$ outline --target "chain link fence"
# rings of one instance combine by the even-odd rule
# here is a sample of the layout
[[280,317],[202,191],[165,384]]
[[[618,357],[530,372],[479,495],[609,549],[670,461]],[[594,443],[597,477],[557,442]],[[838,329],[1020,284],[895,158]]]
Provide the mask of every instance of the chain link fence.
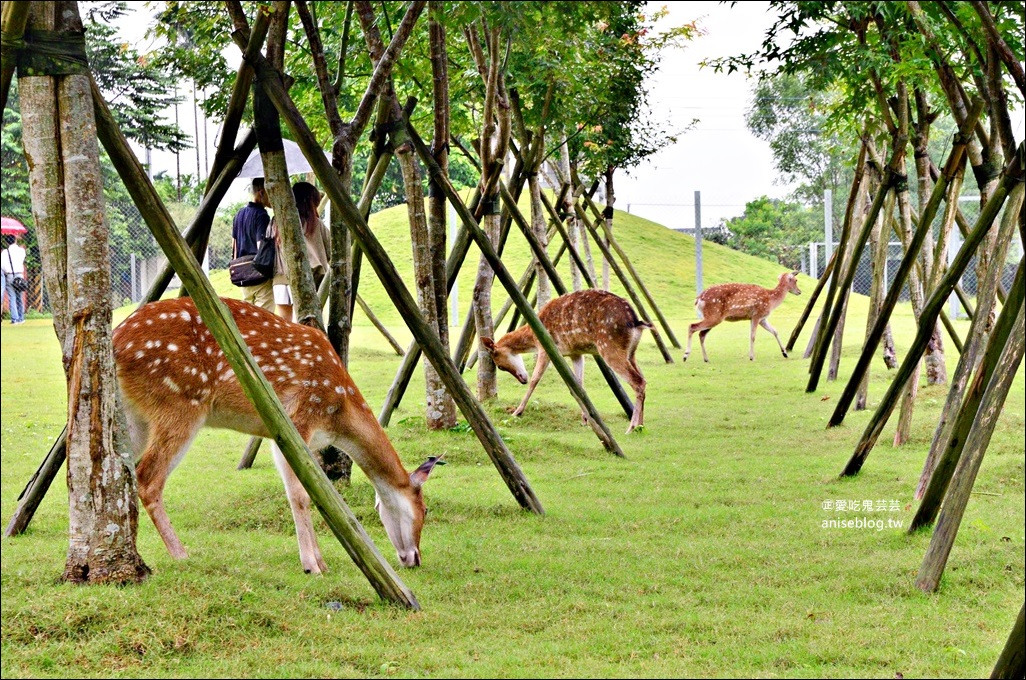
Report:
[[[819,279],[828,262],[831,254],[826,251],[825,242],[810,242],[802,254],[802,272]],[[872,250],[867,244],[858,260],[851,288],[852,292],[868,296],[871,290],[873,278]],[[901,242],[890,241],[887,247],[887,255],[883,264],[884,270],[885,292],[891,288],[905,251]],[[1023,253],[1023,244],[1019,238],[1013,238],[1002,270],[1002,284],[1007,292],[1014,279],[1016,267]],[[968,297],[975,297],[978,287],[976,266],[977,257],[973,256],[960,281],[962,290]],[[963,214],[971,226],[980,212],[978,198],[971,198],[967,202],[964,198],[961,206]],[[948,250],[948,264],[954,260],[962,243],[961,231],[955,229]],[[953,318],[964,317],[965,312],[953,294],[950,314]],[[900,301],[909,301],[909,289],[906,281],[899,296]],[[835,242],[830,252],[836,251],[839,245]]]
[[[112,303],[115,308],[139,303],[147,294],[154,281],[166,267],[166,259],[135,204],[120,185],[116,184],[113,190],[106,191],[106,211],[111,241],[110,256]],[[215,219],[211,240],[201,268],[208,274],[213,269],[225,269],[231,254],[231,217],[236,206],[225,206]],[[25,293],[26,312],[46,315],[52,312],[37,251],[27,259],[29,290]],[[182,203],[167,203],[168,209],[180,230],[184,231],[198,206]],[[176,289],[181,285],[176,275],[169,284],[169,290]],[[8,311],[5,299],[4,312]]]

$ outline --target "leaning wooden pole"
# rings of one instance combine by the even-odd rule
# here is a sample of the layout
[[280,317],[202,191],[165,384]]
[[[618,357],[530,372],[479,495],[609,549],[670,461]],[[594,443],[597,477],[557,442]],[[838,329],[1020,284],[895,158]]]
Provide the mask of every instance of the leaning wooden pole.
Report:
[[362,297],[356,294],[356,301],[360,308],[379,332],[388,342],[398,356],[404,356],[404,350],[390,333],[384,325],[376,316]]
[[978,217],[975,227],[968,235],[947,273],[935,289],[920,314],[919,329],[913,343],[879,406],[867,426],[852,456],[840,476],[850,476],[858,473],[876,442],[907,381],[914,371],[932,336],[936,320],[955,284],[961,277],[968,265],[971,258],[989,230],[1010,192],[1022,192],[1024,157],[1026,153],[1026,145],[1021,142],[1012,160],[1005,169],[1003,176]]
[[[579,219],[585,226],[600,249],[611,270],[624,288],[634,305],[639,316],[645,321],[651,323],[651,320],[644,305],[628,279],[612,255],[608,247],[592,223],[579,203],[575,203],[574,208]],[[655,325],[653,323],[650,332],[666,363],[675,363]]]
[[934,592],[938,587],[971,494],[972,489],[1010,388],[1023,358],[1026,341],[1024,337],[1024,310],[1020,302],[1014,328],[1005,344],[982,399],[971,430],[953,476],[931,540],[916,580],[916,587],[925,592]]
[[[445,383],[447,388],[475,432],[504,481],[521,506],[539,514],[545,513],[542,506],[503,440],[443,349],[437,335],[419,313],[419,309],[385,250],[345,191],[337,174],[324,156],[313,134],[285,89],[280,75],[258,54],[251,63],[266,91],[292,133],[336,209],[340,211],[348,228],[414,336]],[[245,45],[245,37],[238,31],[232,34],[237,44]]]
[[562,355],[548,331],[542,323],[493,248],[489,240],[435,161],[416,131],[407,121],[409,135],[422,161],[437,184],[442,190],[469,231],[484,257],[532,330],[558,372],[587,416],[589,424],[605,448],[616,456],[624,457],[623,453],[612,434],[608,429],[597,410],[575,377],[573,371]]
[[969,435],[977,417],[985,388],[989,385],[997,368],[1000,355],[1016,325],[1016,314],[1020,312],[1026,292],[1024,261],[1020,261],[1015,280],[1006,303],[999,314],[988,340],[988,344],[974,378],[967,389],[944,450],[932,466],[928,466],[924,473],[928,480],[920,505],[909,527],[909,533],[935,522],[954,470],[962,454]]
[[[25,531],[65,460],[67,427],[65,426],[41,464],[19,496],[19,502],[4,532],[5,536],[17,535]],[[208,233],[216,210],[255,144],[255,136],[250,132],[203,199],[184,236],[186,243],[195,254],[195,245],[203,234]],[[156,278],[140,304],[156,301],[163,295],[174,274],[169,263]]]
[[248,399],[253,402],[265,425],[278,444],[292,469],[318,507],[329,526],[381,598],[409,609],[420,610],[417,600],[376,548],[355,516],[338,494],[325,474],[315,462],[306,444],[285,412],[273,389],[256,363],[227,308],[219,298],[175,226],[141,165],[132,151],[93,81],[92,85],[99,137],[119,174],[159,244],[183,282],[189,289],[205,324],[224,352]]
[[16,66],[18,54],[22,48],[18,45],[22,40],[28,21],[31,2],[27,0],[13,0],[3,3],[0,25],[2,28],[3,42],[0,46],[0,111],[6,109],[11,83]]
[[991,680],[1010,680],[1023,678],[1026,670],[1026,621],[1023,616],[1026,612],[1026,603],[1020,611],[1002,651],[990,676]]
[[[836,275],[830,277],[827,295],[824,305],[822,323],[818,328],[809,368],[809,380],[806,387],[806,393],[815,392],[827,357],[829,348],[844,311],[845,291],[850,289],[857,270],[854,259],[860,256],[871,233],[874,221],[879,218],[887,195],[899,178],[892,166],[903,151],[896,152],[886,170],[886,179],[880,186],[853,246],[849,248],[849,241],[851,237],[851,214],[847,213],[842,232],[842,237],[837,249],[835,269]],[[842,262],[843,253],[851,253],[853,261],[846,263]]]
[[[565,295],[568,291],[542,244],[538,240],[530,225],[526,221],[505,185],[500,182],[500,196],[506,204],[507,209],[528,242],[535,258],[542,266],[558,295]],[[634,405],[626,394],[616,375],[599,355],[593,356],[604,378],[629,419],[633,417]],[[581,386],[582,392],[585,387]]]
[[838,256],[838,251],[834,250],[823,272],[819,278],[816,286],[812,292],[800,317],[793,330],[786,346],[786,352],[791,352],[801,332],[811,313],[819,296],[832,273],[834,265]]
[[900,263],[893,282],[890,286],[877,314],[876,321],[866,339],[860,356],[844,390],[839,398],[833,414],[829,421],[830,428],[840,424],[857,393],[860,384],[868,371],[869,365],[890,320],[891,315],[897,304],[901,291],[919,256],[920,251],[932,226],[933,220],[944,198],[949,184],[959,171],[965,157],[965,150],[982,107],[982,102],[977,101],[971,110],[969,118],[957,135],[941,176],[936,183],[913,236]]
[[673,347],[677,349],[682,348],[665,317],[630,260],[627,254],[614,237],[612,231],[602,213],[589,196],[583,196],[584,199],[596,217],[596,223],[601,224],[606,240],[617,254],[646,301],[647,301]]

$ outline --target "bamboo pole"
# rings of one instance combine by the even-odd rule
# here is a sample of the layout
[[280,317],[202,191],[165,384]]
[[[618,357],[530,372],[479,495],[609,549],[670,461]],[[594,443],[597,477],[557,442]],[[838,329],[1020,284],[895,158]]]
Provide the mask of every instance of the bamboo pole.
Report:
[[913,343],[879,406],[867,426],[851,458],[840,475],[849,476],[858,473],[872,449],[897,401],[897,397],[915,368],[932,335],[936,320],[956,281],[960,279],[972,256],[988,232],[1010,191],[1022,192],[1024,154],[1026,156],[1026,143],[1020,143],[1012,160],[1006,167],[1002,178],[981,212],[973,231],[969,233],[953,263],[924,306],[919,323],[919,329]]
[[415,130],[407,122],[410,138],[428,171],[445,194],[468,229],[495,275],[517,306],[558,372],[583,410],[588,416],[588,423],[605,448],[616,456],[624,457],[623,453],[595,407],[576,379],[571,368],[559,351],[551,336],[519,289],[492,246],[487,237],[435,161]]
[[[579,203],[575,203],[574,208],[580,220],[585,226],[602,252],[605,259],[633,302],[639,316],[650,324],[651,320],[644,306],[624,272],[613,258],[609,249],[599,234],[596,228],[590,221]],[[663,341],[655,325],[652,323],[651,334],[664,359],[665,363],[675,363]]]
[[203,273],[197,260],[185,243],[127,142],[93,81],[92,86],[97,118],[98,136],[158,242],[185,285],[189,287],[203,321],[224,352],[248,399],[253,402],[265,425],[278,444],[292,469],[312,498],[331,529],[364,574],[380,597],[409,609],[420,610],[416,598],[381,555],[352,512],[338,494],[325,474],[314,461],[309,449],[286,414],[274,391],[255,362],[230,313]]
[[916,579],[916,587],[925,592],[934,592],[938,587],[968,502],[972,488],[988,447],[1010,387],[1023,358],[1026,341],[1024,337],[1024,318],[1023,305],[1020,301],[1014,326],[1002,350],[984,394],[967,440],[963,454],[956,467],[929,546]]
[[672,346],[678,350],[682,348],[666,319],[624,250],[615,239],[609,226],[590,196],[583,196],[596,218],[596,222],[602,225],[602,229],[607,241],[618,255],[652,310],[665,332]]
[[[1001,353],[1016,322],[1016,313],[1020,313],[1026,291],[1025,270],[1021,259],[1009,297],[997,319],[986,349],[972,382],[967,389],[944,450],[932,465],[928,457],[922,477],[928,480],[920,505],[909,527],[910,533],[933,523],[941,506],[953,472],[961,456],[978,413],[984,390],[993,378]],[[919,487],[924,486],[922,479]]]
[[[478,437],[512,494],[523,507],[539,514],[545,513],[540,502],[499,434],[456,370],[455,366],[441,346],[436,333],[425,321],[390,258],[342,187],[340,179],[320,150],[320,146],[285,89],[279,74],[258,54],[251,62],[260,81],[303,151],[333,204],[341,213],[347,226],[416,339],[425,352]],[[245,36],[237,30],[233,36],[237,44],[245,44]]]
[[1003,649],[990,676],[991,680],[1010,680],[1022,678],[1026,669],[1026,624],[1024,624],[1024,613],[1026,613],[1026,604],[1023,604]]
[[[877,314],[876,323],[866,339],[862,352],[845,388],[839,398],[828,426],[835,426],[843,422],[844,416],[854,397],[883,335],[884,330],[896,305],[903,286],[916,263],[922,246],[932,226],[933,219],[945,195],[947,187],[963,162],[965,149],[982,107],[982,103],[977,99],[961,132],[957,135],[943,172],[936,183],[913,236],[900,263],[894,279]],[[935,317],[930,325],[937,323]],[[919,322],[922,326],[922,315]]]

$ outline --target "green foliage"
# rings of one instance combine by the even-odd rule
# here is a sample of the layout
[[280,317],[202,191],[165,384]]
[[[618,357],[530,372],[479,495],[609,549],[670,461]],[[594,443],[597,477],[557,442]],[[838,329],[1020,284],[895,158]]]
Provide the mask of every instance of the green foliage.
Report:
[[126,137],[139,142],[145,148],[160,149],[175,152],[190,148],[190,139],[176,124],[164,122],[163,112],[180,99],[174,95],[176,79],[170,71],[126,43],[116,42],[117,29],[111,23],[123,19],[128,12],[126,2],[103,2],[89,6],[86,13],[87,33],[86,46],[92,72],[110,107],[112,113]]
[[814,209],[795,203],[764,197],[748,202],[742,215],[725,221],[730,234],[727,245],[745,253],[774,261],[785,267],[795,270],[801,270],[802,252],[809,242],[822,239],[822,215]]

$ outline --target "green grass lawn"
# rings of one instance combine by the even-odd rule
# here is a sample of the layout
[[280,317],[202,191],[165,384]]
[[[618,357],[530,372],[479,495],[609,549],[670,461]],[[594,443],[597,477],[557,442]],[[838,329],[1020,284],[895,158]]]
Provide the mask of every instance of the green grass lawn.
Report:
[[[584,384],[622,446],[627,459],[613,458],[580,420],[577,406],[554,371],[548,372],[522,419],[507,415],[525,389],[502,373],[499,399],[484,405],[547,511],[539,517],[519,509],[472,432],[425,432],[423,381],[419,371],[388,432],[408,469],[442,452],[450,464],[436,469],[424,492],[430,510],[422,537],[423,568],[398,572],[423,606],[416,614],[383,605],[318,516],[315,522],[330,571],[320,578],[302,574],[288,503],[266,449],[248,472],[234,470],[247,438],[227,431],[204,430],[169,482],[165,502],[191,558],[174,563],[144,512],[139,523],[139,550],[154,574],[134,587],[74,587],[58,583],[67,550],[67,492],[60,477],[25,534],[2,542],[2,677],[668,677],[701,676],[810,677],[979,677],[990,673],[1024,598],[1024,380],[1020,371],[981,471],[938,593],[926,596],[912,585],[931,534],[909,535],[892,525],[912,519],[913,492],[947,389],[921,388],[910,445],[892,448],[893,419],[858,477],[837,479],[872,411],[850,413],[842,427],[824,428],[865,334],[865,298],[854,297],[850,306],[840,378],[807,395],[806,329],[792,358],[783,360],[769,334],[759,330],[755,362],[748,362],[748,324],[723,324],[708,335],[709,365],[696,348],[689,363],[665,364],[649,336],[637,355],[648,382],[645,431],[624,437],[627,421],[590,361]],[[66,401],[59,349],[48,320],[32,320],[18,327],[2,326],[2,517],[8,522],[19,494],[64,424]],[[627,215],[618,215],[618,237],[683,343],[693,315],[694,244],[690,238]],[[357,317],[351,373],[376,413],[400,361],[364,317]],[[705,286],[735,279],[773,286],[781,267],[706,243]],[[373,490],[359,471],[342,495],[391,564],[398,562],[373,508]],[[370,223],[406,277],[411,272],[401,207],[375,216]],[[403,345],[411,337],[366,266],[362,295]],[[808,298],[791,296],[769,319],[786,340]],[[892,324],[900,354],[915,335],[910,310],[903,306]],[[515,279],[527,263],[526,247],[515,233],[506,256]],[[877,361],[871,378],[871,410],[885,391],[891,374]],[[825,528],[828,519],[882,519],[881,529]],[[474,250],[458,289],[465,311],[477,258]],[[826,510],[838,501],[873,501],[873,512]],[[211,277],[222,293],[238,296],[220,272]],[[801,278],[807,296],[815,282]]]

